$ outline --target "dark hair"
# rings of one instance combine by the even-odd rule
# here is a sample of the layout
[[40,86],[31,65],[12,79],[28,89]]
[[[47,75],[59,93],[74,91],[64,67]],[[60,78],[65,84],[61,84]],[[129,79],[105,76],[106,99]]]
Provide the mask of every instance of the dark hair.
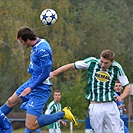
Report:
[[54,93],[60,93],[60,90],[54,90]]
[[103,53],[99,54],[101,55],[99,56],[109,60],[113,61],[115,56],[115,53],[112,51],[108,49],[101,52]]
[[121,82],[117,79],[115,83],[119,83]]
[[20,29],[18,31],[17,35],[17,39],[22,38],[22,40],[26,41],[25,42],[29,39],[30,40],[36,40],[36,36],[32,29],[29,27],[23,26],[25,27],[20,27]]

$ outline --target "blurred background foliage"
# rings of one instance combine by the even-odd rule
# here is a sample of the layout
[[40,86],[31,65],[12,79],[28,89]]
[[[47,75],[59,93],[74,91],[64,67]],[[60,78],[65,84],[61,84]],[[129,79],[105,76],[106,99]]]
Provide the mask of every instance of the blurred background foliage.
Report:
[[[49,42],[52,48],[53,52],[53,70],[65,64],[78,60],[83,59],[89,56],[93,56],[98,57],[102,50],[107,49],[113,50],[116,54],[116,60],[120,62],[129,78],[130,82],[133,82],[133,24],[133,2],[130,0],[110,0],[112,1],[104,0],[37,0],[0,0],[0,67],[0,104],[2,105],[23,82],[27,80],[31,76],[27,73],[27,69],[29,62],[29,57],[30,49],[26,49],[21,46],[17,41],[16,36],[17,31],[20,27],[25,25],[31,27],[39,37],[44,38]],[[87,71],[79,70],[80,71],[75,70],[65,73],[51,80],[54,85],[51,90],[60,89],[62,94],[62,98],[61,102],[63,107],[67,105],[72,107],[74,113],[78,115],[79,119],[84,119],[84,114],[88,106],[88,102],[85,98],[85,88],[87,81]],[[52,26],[48,27],[42,24],[40,20],[40,14],[43,10],[49,8],[54,9],[58,15],[58,19],[56,23]],[[14,111],[19,110],[16,107]],[[50,99],[52,101],[52,95]]]

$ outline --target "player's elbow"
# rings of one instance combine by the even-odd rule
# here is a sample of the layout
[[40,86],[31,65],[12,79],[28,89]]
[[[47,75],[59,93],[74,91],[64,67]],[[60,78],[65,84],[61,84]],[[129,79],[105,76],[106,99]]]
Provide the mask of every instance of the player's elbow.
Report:
[[132,91],[131,86],[129,84],[126,88],[128,93],[128,96]]

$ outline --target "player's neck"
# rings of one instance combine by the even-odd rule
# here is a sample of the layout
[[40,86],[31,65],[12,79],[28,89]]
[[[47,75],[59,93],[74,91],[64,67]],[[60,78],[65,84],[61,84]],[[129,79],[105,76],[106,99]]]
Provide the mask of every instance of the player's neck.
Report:
[[32,41],[32,46],[36,45],[39,39],[37,36],[36,40]]

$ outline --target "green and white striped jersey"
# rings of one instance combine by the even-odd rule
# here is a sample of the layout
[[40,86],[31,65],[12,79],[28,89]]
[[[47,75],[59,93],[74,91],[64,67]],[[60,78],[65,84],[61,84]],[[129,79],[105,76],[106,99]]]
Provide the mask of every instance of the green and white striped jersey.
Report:
[[[59,103],[54,102],[56,101],[52,101],[52,103],[51,101],[47,107],[46,112],[45,110],[45,114],[52,114],[58,112],[62,110],[61,104]],[[50,129],[52,128],[55,129],[60,128],[60,121],[61,120],[57,121],[47,126],[49,130]]]
[[118,62],[114,61],[110,67],[105,71],[104,72],[101,68],[100,61],[101,60],[94,57],[90,57],[80,61],[76,61],[74,64],[76,69],[88,69],[88,80],[86,88],[86,97],[88,100],[97,101],[110,101],[114,100],[113,95],[114,97],[114,85],[117,79],[120,81],[123,87],[129,84],[129,82],[126,75],[125,74],[121,66]]

